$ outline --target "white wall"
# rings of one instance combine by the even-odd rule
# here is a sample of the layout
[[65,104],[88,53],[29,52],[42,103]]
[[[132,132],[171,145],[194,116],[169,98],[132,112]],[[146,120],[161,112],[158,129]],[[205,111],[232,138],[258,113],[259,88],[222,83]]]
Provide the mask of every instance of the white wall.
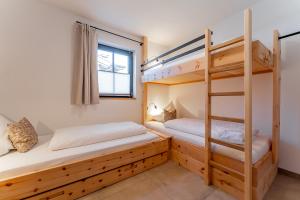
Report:
[[[254,76],[253,87],[254,94],[253,95],[253,126],[260,129],[263,132],[267,134],[271,134],[272,106],[272,77],[270,73]],[[175,100],[178,111],[178,117],[191,117],[204,118],[204,100],[205,92],[203,83],[198,83],[194,84],[187,84],[171,86],[169,90],[169,98]],[[212,114],[214,115],[232,117],[243,118],[243,97],[214,97],[212,101]],[[243,91],[243,79],[239,78],[232,78],[234,79],[217,80],[212,82],[212,90],[216,92],[231,91]]]
[[163,108],[168,105],[169,101],[169,91],[170,91],[168,86],[161,85],[157,84],[148,84],[148,95],[147,102],[148,100],[148,105],[152,103],[156,104],[159,108]]
[[168,49],[169,51],[169,47],[165,46],[149,41],[148,46],[148,58],[150,59],[155,57],[167,51]]
[[[104,28],[99,24],[95,23],[55,7],[48,5],[37,0],[0,0],[0,7],[0,96],[0,113],[13,120],[17,120],[24,116],[28,117],[33,122],[40,135],[55,130],[53,129],[75,125],[88,124],[100,122],[119,121],[130,120],[139,122],[141,117],[141,98],[140,69],[136,70],[137,77],[136,100],[111,100],[101,99],[100,105],[84,106],[74,106],[70,104],[71,81],[73,61],[74,33],[73,29],[75,21],[78,20],[92,24]],[[110,44],[114,44],[135,51],[136,61],[136,66],[140,67],[141,61],[141,48],[138,44],[106,34],[101,33],[100,40]]]
[[[282,47],[282,68],[281,73],[282,77],[281,92],[281,132],[280,155],[280,167],[294,172],[300,174],[300,159],[295,159],[295,155],[300,155],[300,136],[299,132],[300,128],[300,108],[299,104],[300,100],[300,91],[298,88],[300,82],[299,76],[300,72],[299,60],[300,44],[299,35],[281,41]],[[253,12],[253,38],[261,40],[268,48],[272,49],[273,30],[278,29],[282,35],[300,30],[300,1],[296,0],[281,1],[279,0],[263,0],[252,6]],[[272,74],[263,74],[254,76],[253,99],[253,115],[254,127],[260,129],[265,133],[270,135],[272,132],[271,124],[272,120]],[[204,111],[204,98],[203,83],[179,85],[169,87],[169,99],[176,100],[179,117],[203,117]],[[215,44],[239,36],[243,34],[243,12],[232,14],[234,15],[209,28],[214,31],[213,40]],[[220,115],[238,117],[243,116],[243,99],[240,97],[219,97],[213,101],[213,113]],[[235,78],[231,79],[214,81],[213,86],[214,91],[234,91],[241,90],[243,86],[243,78]]]

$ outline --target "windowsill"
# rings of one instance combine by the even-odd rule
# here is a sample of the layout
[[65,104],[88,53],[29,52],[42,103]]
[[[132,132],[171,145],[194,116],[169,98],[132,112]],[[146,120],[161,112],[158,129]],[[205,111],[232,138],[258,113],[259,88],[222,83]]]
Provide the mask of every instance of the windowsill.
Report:
[[136,100],[136,98],[134,97],[125,97],[111,96],[100,96],[99,98],[102,100]]

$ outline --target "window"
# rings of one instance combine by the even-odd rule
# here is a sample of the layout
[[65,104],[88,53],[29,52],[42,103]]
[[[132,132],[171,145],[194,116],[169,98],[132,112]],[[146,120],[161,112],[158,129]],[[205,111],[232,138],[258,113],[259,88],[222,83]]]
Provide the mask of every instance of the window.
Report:
[[129,97],[129,98],[133,97],[133,54],[132,52],[116,48],[100,44],[98,46],[98,80],[100,95],[100,97]]

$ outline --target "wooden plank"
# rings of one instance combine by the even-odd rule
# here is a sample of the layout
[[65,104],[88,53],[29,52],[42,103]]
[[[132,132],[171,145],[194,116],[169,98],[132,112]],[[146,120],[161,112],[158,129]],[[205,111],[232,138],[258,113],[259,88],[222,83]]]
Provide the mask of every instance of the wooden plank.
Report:
[[273,34],[273,59],[274,63],[273,74],[273,111],[272,132],[272,145],[273,161],[277,166],[278,164],[279,151],[280,133],[280,84],[281,80],[280,65],[281,50],[279,38],[279,33],[276,29]]
[[244,123],[245,121],[244,119],[234,118],[229,117],[217,116],[210,116],[211,119],[216,120],[224,121],[233,122],[240,123]]
[[[141,123],[144,124],[147,120],[147,108],[148,104],[147,100],[148,96],[148,87],[147,83],[143,83],[143,87],[142,96],[143,96],[142,101],[142,108]],[[147,37],[143,37],[143,46],[142,50],[143,58],[143,63],[147,62],[148,56],[148,39]]]
[[[215,185],[224,191],[234,196],[238,199],[244,199],[244,189],[243,185],[244,185],[243,181],[240,180],[235,177],[231,176],[224,171],[214,168],[213,169],[213,184]],[[253,200],[263,200],[264,195],[266,194],[272,183],[277,173],[277,168],[273,167],[275,166],[270,166],[264,175],[260,177],[261,181],[260,185],[256,187],[253,187],[252,192],[253,190]]]
[[221,170],[214,168],[212,170],[212,180],[213,184],[222,190],[232,195],[238,199],[240,199],[242,200],[244,195],[243,188],[244,184],[243,181],[239,180],[239,179],[232,176],[231,176],[225,172],[224,172]]
[[269,167],[267,171],[260,177],[260,181],[258,185],[255,187],[253,187],[253,199],[256,200],[263,200],[266,193],[267,193],[273,182],[274,181],[277,174],[277,166],[273,165]]
[[208,94],[211,96],[244,96],[244,92],[242,91],[238,91],[240,92],[215,92]]
[[142,39],[143,39],[143,46],[142,50],[143,56],[142,54],[143,58],[142,62],[144,63],[148,61],[148,49],[149,51],[148,43],[148,39],[145,35]]
[[[257,70],[259,68],[263,68],[272,70],[273,68],[273,54],[271,50],[264,46],[264,44],[254,41],[256,42],[252,42],[252,46],[253,62],[253,71]],[[258,67],[259,66],[261,67]]]
[[193,158],[187,154],[184,154],[174,149],[172,149],[171,152],[171,160],[175,161],[178,165],[183,167],[193,172],[202,177],[203,177],[205,172],[205,168],[204,163],[200,161]]
[[244,87],[245,95],[244,102],[245,136],[245,160],[244,165],[245,169],[244,171],[245,177],[244,181],[245,185],[244,194],[244,200],[252,200],[252,60],[253,62],[252,53],[252,12],[250,9],[246,9],[244,13],[244,44]]
[[27,200],[35,200],[48,199],[63,200],[67,199],[69,200],[78,198],[86,195],[90,193],[103,188],[130,177],[150,169],[159,165],[166,162],[168,158],[167,152],[157,155],[123,166],[94,176],[93,176],[70,184],[47,192],[38,195],[33,197],[27,198]]
[[148,115],[147,111],[148,103],[148,83],[143,83],[143,93],[142,91],[143,95],[142,110],[142,124],[146,124],[144,123],[148,121]]
[[214,67],[209,70],[209,73],[212,74],[224,72],[235,70],[244,68],[243,67],[243,64],[241,63],[237,63],[235,64],[229,64],[225,66],[219,67]]
[[211,167],[212,165],[213,167],[226,172],[226,173],[234,176],[237,177],[242,180],[244,179],[244,177],[243,173],[240,173],[240,172],[227,167],[227,166],[221,164],[217,162],[211,160],[210,163]]
[[211,136],[211,120],[209,116],[211,115],[211,99],[209,95],[210,92],[211,94],[211,78],[209,72],[211,65],[211,56],[209,50],[211,47],[211,32],[208,28],[205,31],[205,161],[204,159],[205,167],[205,181],[207,185],[211,184],[211,174],[209,162],[211,159],[211,147],[209,139]]
[[135,145],[130,149],[120,150],[116,149],[104,154],[93,155],[93,157],[88,159],[83,158],[83,160],[75,161],[40,171],[17,177],[1,181],[0,184],[0,199],[19,199],[38,194],[63,185],[71,183],[84,178],[108,171],[115,168],[155,155],[168,151],[169,143],[167,139],[159,139],[159,140],[143,144]]
[[[212,160],[221,164],[231,169],[232,169],[241,173],[244,173],[244,163],[242,161],[234,159],[228,156],[227,156],[217,153],[214,152],[212,155]],[[236,178],[238,178],[237,176]]]
[[235,38],[231,40],[229,40],[223,43],[216,45],[212,46],[209,50],[209,51],[213,51],[229,46],[239,42],[242,42],[244,40],[244,36],[240,36],[240,37]]
[[203,147],[197,146],[188,142],[179,139],[173,138],[172,137],[171,144],[171,148],[183,154],[188,155],[194,159],[202,162],[203,163],[204,163],[205,155],[205,150]]
[[[213,178],[213,184],[217,186],[235,196],[237,195],[232,192],[237,192],[238,196],[243,197],[244,185],[243,183],[244,177],[242,177],[244,172],[244,162],[230,158],[230,157],[218,153],[212,152],[211,159],[217,163],[225,167],[230,170],[220,170],[227,175],[227,177],[224,183],[224,178]],[[197,174],[202,176],[205,172],[201,170],[201,166],[204,166],[204,156],[205,154],[204,147],[198,146],[182,140],[172,138],[171,146],[172,148],[171,150],[172,154],[171,159],[173,160],[185,168]],[[262,182],[266,182],[265,176],[272,167],[272,155],[271,151],[270,151],[254,164],[252,168],[253,172],[252,176],[253,178],[253,191],[255,191],[255,188],[261,188]],[[235,183],[237,178],[239,184],[242,184],[238,187],[234,186],[229,187],[230,185]],[[202,171],[201,174],[200,175],[198,171]],[[230,171],[233,171],[237,173],[231,173]],[[223,177],[224,175],[220,176]]]
[[262,177],[267,173],[272,166],[272,153],[270,150],[267,154],[253,165],[253,175],[252,173],[253,181],[253,186],[255,187],[260,184],[261,180],[262,182]]
[[236,144],[230,143],[220,140],[214,138],[210,138],[210,142],[224,146],[235,149],[240,151],[244,151],[244,147],[242,145],[238,145]]
[[[204,163],[205,150],[204,147],[194,145],[194,144],[178,139],[174,138],[173,138],[172,137],[171,144],[171,148],[181,153],[189,156],[196,160],[200,161],[200,162]],[[211,158],[212,160],[217,162],[230,168],[240,172],[241,173],[243,173],[244,169],[243,168],[243,162],[238,160],[233,159],[227,156],[212,152]]]

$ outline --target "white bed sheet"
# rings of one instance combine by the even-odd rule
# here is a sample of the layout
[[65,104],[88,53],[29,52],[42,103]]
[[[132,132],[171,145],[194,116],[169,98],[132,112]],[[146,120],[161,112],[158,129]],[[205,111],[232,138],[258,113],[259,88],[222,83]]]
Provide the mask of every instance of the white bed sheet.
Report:
[[[212,120],[212,124],[211,133],[213,138],[219,139],[228,142],[236,144],[244,144],[244,124],[242,123],[231,122],[216,120]],[[179,131],[203,137],[205,137],[205,121],[201,119],[193,118],[179,118],[177,119],[169,120],[164,123],[164,127],[172,129]],[[253,133],[254,138],[259,132],[259,131],[254,129]]]
[[48,147],[52,135],[47,135],[39,136],[39,141],[37,145],[31,150],[25,153],[11,152],[5,155],[0,157],[0,180],[4,180],[10,178],[37,171],[47,168],[57,166],[69,162],[73,160],[82,159],[87,159],[91,157],[96,154],[101,154],[118,147],[118,148],[125,149],[130,147],[130,146],[152,141],[156,140],[160,137],[152,133],[146,133],[140,135],[104,142],[83,146],[55,151],[50,150]]
[[[192,143],[193,144],[199,146],[204,147],[205,143],[205,138],[200,136],[198,136],[188,133],[183,132],[168,128],[165,127],[163,123],[155,121],[150,121],[145,124],[146,127],[153,130],[167,134],[181,140]],[[255,163],[261,158],[269,151],[270,145],[270,140],[266,137],[261,135],[257,135],[253,141],[252,148],[252,162]],[[216,144],[212,144],[212,151],[219,153],[237,160],[244,161],[244,153],[240,151],[224,146]]]

